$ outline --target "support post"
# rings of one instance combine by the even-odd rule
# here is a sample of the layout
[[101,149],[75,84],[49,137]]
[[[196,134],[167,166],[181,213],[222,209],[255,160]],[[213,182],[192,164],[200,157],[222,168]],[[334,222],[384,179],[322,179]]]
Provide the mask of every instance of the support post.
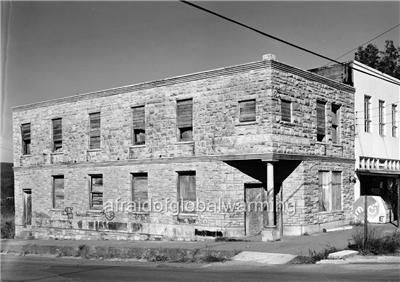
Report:
[[365,250],[366,246],[368,237],[368,208],[367,199],[367,195],[364,195],[364,236],[363,247]]
[[[267,163],[267,190],[269,198],[268,200],[269,204],[268,211],[268,225],[276,225],[276,197],[274,189],[274,167],[272,163]],[[274,197],[273,198],[271,202],[270,196]],[[272,214],[271,211],[271,206],[272,208]]]

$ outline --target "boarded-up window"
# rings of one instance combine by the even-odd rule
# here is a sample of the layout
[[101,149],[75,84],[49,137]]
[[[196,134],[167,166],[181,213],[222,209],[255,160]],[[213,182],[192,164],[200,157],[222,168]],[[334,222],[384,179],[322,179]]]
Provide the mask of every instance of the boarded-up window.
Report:
[[56,151],[61,149],[62,147],[62,118],[52,119],[53,137],[53,151]]
[[26,123],[28,124],[22,124],[21,126],[22,144],[22,152],[25,156],[26,155],[31,153],[31,127],[30,123]]
[[336,171],[332,172],[332,209],[335,210],[341,210],[341,191],[342,183],[341,176],[341,172],[334,172]]
[[53,208],[60,209],[62,209],[64,206],[64,176],[53,176]]
[[370,107],[371,101],[370,103],[371,97],[369,96],[364,96],[364,131],[366,132],[370,132],[371,117],[370,116]]
[[325,102],[321,101],[317,101],[317,141],[324,141],[325,135],[325,130],[326,132],[325,125]]
[[239,121],[241,122],[245,122],[256,121],[256,100],[254,99],[250,100],[242,101],[239,102]]
[[93,209],[102,209],[103,207],[103,179],[102,175],[92,175],[90,181],[90,208]]
[[23,197],[24,202],[23,211],[23,224],[26,228],[26,226],[30,226],[32,223],[32,190],[30,189],[23,189]]
[[393,104],[392,105],[392,137],[397,137],[397,105]]
[[340,141],[340,106],[335,104],[332,104],[331,107],[332,125],[331,124],[332,136],[332,142],[335,143],[339,143]]
[[191,99],[187,99],[185,100],[181,100],[177,101],[177,124],[179,139],[179,141],[189,141],[193,140],[193,100]]
[[148,178],[147,173],[137,173],[133,174],[132,189],[132,200],[135,204],[135,207],[136,211],[145,211],[148,207]]
[[281,120],[287,122],[291,122],[291,102],[286,100],[281,100]]
[[178,194],[179,198],[178,200],[180,204],[180,211],[186,213],[191,213],[196,211],[196,175],[194,171],[190,171],[188,172],[179,172],[178,177]]
[[133,129],[133,144],[137,145],[141,145],[145,144],[145,106],[140,106],[136,107],[132,107],[133,121],[133,125],[132,123]]
[[319,211],[326,211],[341,210],[341,189],[342,185],[341,180],[341,172],[319,171]]
[[386,135],[385,134],[385,113],[384,115],[385,109],[385,102],[383,100],[379,100],[379,134],[382,136]]
[[92,113],[89,115],[90,121],[90,129],[89,136],[90,134],[89,148],[91,149],[95,149],[100,148],[100,125],[101,127],[100,120],[100,112],[96,112],[98,113]]

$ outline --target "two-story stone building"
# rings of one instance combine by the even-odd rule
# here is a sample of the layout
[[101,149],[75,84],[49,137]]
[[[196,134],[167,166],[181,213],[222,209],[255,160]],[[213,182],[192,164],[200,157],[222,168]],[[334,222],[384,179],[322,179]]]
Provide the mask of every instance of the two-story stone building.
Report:
[[[153,239],[157,238],[195,240],[208,236],[240,237],[273,233],[280,224],[280,198],[283,203],[284,234],[299,234],[319,231],[323,228],[346,224],[352,219],[353,187],[351,180],[354,170],[354,89],[350,86],[276,61],[272,55],[265,55],[263,60],[219,69],[63,98],[14,108],[13,114],[16,215],[16,235],[23,236],[29,234],[37,238],[82,238]],[[264,201],[261,208],[248,208],[247,204]],[[135,209],[120,208],[128,202],[134,203]]]

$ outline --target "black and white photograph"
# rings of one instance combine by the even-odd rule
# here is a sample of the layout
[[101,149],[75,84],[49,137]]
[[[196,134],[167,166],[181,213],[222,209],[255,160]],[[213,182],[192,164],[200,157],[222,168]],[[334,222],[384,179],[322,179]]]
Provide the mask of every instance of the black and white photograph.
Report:
[[37,1],[1,0],[1,110],[0,135],[1,198],[0,281],[44,281],[48,282],[93,281],[246,281],[400,281],[400,1],[88,1]]

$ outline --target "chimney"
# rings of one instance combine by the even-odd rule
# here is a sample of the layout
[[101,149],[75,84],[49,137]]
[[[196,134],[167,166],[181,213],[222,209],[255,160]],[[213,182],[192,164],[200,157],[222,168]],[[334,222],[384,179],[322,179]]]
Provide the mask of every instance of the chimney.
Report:
[[265,54],[262,56],[262,60],[276,60],[276,56],[273,54]]

